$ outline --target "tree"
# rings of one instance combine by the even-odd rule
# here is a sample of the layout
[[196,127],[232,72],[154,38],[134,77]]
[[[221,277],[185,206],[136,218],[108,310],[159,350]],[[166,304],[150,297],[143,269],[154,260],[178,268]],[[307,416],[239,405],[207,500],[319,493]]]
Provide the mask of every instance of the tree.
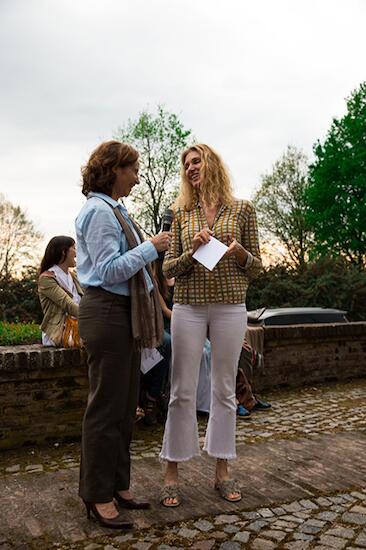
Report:
[[308,184],[307,172],[308,168],[308,162],[305,155],[293,146],[289,146],[283,155],[274,165],[271,173],[263,175],[261,185],[253,199],[258,215],[259,226],[263,237],[268,239],[274,237],[283,243],[291,263],[296,267],[302,269],[307,259],[308,251],[312,241],[312,237],[306,217],[307,206],[303,196]]
[[158,106],[156,115],[146,111],[141,112],[136,122],[129,120],[125,127],[119,128],[116,139],[132,144],[140,152],[140,185],[135,187],[131,197],[133,198],[132,211],[147,234],[155,234],[160,231],[163,213],[174,201],[178,192],[177,180],[179,173],[179,160],[181,151],[188,146],[188,139],[192,140],[191,130],[185,130],[177,115],[170,113],[162,106]]
[[307,220],[314,228],[315,248],[321,255],[343,256],[360,267],[365,266],[366,242],[366,81],[346,99],[347,113],[343,118],[334,119],[323,144],[319,140],[314,147],[315,161],[311,164],[309,174],[310,182],[306,193],[306,197],[309,207]]
[[1,237],[0,244],[0,279],[6,281],[13,275],[24,267],[33,264],[37,255],[37,248],[42,238],[41,234],[35,230],[33,223],[27,219],[26,215],[19,206],[15,206],[10,202],[5,200],[4,196],[0,194],[0,233]]
[[28,267],[22,271],[19,277],[10,277],[5,280],[0,280],[0,321],[19,322],[25,323],[32,322],[40,323],[42,319],[42,312],[38,296],[37,287],[37,269],[34,267]]

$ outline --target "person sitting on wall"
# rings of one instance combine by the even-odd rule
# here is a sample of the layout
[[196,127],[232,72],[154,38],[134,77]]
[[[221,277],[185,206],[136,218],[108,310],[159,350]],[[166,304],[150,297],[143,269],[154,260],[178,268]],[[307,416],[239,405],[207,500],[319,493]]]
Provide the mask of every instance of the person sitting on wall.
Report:
[[246,418],[250,417],[251,412],[258,411],[265,411],[271,408],[271,404],[259,399],[253,392],[252,388],[255,368],[259,368],[262,360],[261,355],[252,348],[248,343],[246,339],[244,340],[238,366],[238,370],[236,382],[237,415],[242,418]]
[[[46,346],[65,346],[80,345],[77,329],[77,320],[79,304],[83,291],[75,273],[69,270],[75,266],[76,251],[74,238],[66,236],[55,236],[49,241],[41,262],[38,284],[38,293],[44,317],[41,324],[42,336],[42,344]],[[76,332],[75,341],[69,341],[70,333],[66,335],[65,331],[67,319],[73,322]]]

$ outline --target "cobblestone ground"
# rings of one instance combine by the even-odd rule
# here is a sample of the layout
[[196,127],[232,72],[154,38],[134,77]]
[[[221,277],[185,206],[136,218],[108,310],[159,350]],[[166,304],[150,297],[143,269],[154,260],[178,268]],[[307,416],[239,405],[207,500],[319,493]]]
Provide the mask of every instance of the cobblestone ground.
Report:
[[[16,546],[11,541],[0,538],[0,550],[61,548],[71,550],[109,550],[120,548],[133,548],[137,550],[173,550],[178,548],[236,550],[242,548],[263,550],[275,548],[284,549],[366,549],[366,488],[354,488],[348,492],[335,493],[289,502],[279,502],[273,507],[216,516],[209,516],[177,523],[154,526],[148,529],[121,534],[101,535],[72,543],[48,542],[41,538],[35,538],[29,543]],[[274,409],[265,413],[255,413],[247,420],[237,420],[237,443],[254,445],[268,439],[294,439],[326,433],[366,429],[366,379],[352,383],[285,392],[274,393],[264,396],[272,402]],[[75,444],[57,444],[47,448],[35,448],[5,452],[0,457],[0,476],[24,476],[46,471],[78,467],[79,445]],[[139,428],[132,446],[132,454],[134,461],[158,456],[163,429]],[[206,419],[201,418],[199,422],[201,438],[205,431]]]

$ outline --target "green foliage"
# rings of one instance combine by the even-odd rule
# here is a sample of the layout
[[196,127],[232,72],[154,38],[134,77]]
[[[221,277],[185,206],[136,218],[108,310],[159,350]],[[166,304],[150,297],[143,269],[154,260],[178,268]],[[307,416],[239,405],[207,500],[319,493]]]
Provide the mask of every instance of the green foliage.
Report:
[[5,321],[14,322],[41,322],[42,314],[37,292],[37,272],[35,268],[29,268],[22,273],[22,278],[7,278],[0,279],[0,318]]
[[188,140],[192,140],[191,130],[185,130],[177,115],[169,112],[162,106],[158,106],[156,115],[146,111],[141,112],[136,121],[129,120],[125,127],[119,129],[116,138],[121,141],[129,143],[135,147],[140,154],[140,185],[136,186],[131,194],[132,204],[132,210],[136,219],[148,234],[155,234],[160,231],[162,218],[165,209],[170,207],[176,198],[178,191],[179,161],[182,150],[188,146]]
[[41,333],[40,328],[37,324],[33,323],[24,324],[16,323],[11,323],[0,321],[0,346],[9,346],[14,345],[25,344],[40,343],[41,339]]
[[313,228],[315,239],[315,250],[320,254],[333,256],[342,255],[360,266],[364,265],[366,256],[366,81],[347,99],[347,113],[342,119],[334,119],[323,144],[318,141],[314,147],[315,161],[310,167],[310,183],[306,193],[306,197],[309,207],[307,219]]
[[296,270],[282,265],[268,268],[259,278],[253,281],[249,287],[247,298],[247,309],[252,310],[265,306],[269,308],[286,307],[325,307],[341,309],[348,311],[347,319],[355,321],[360,320],[366,320],[366,276],[358,268],[341,259],[324,258],[315,263],[308,263],[302,271]]
[[268,238],[273,236],[284,244],[290,261],[294,266],[302,268],[307,260],[307,253],[311,244],[311,234],[306,218],[307,205],[304,199],[304,193],[308,183],[307,177],[308,161],[305,155],[294,147],[289,146],[283,155],[274,165],[271,173],[263,176],[260,188],[255,195],[253,201],[257,211],[260,230],[263,237]]

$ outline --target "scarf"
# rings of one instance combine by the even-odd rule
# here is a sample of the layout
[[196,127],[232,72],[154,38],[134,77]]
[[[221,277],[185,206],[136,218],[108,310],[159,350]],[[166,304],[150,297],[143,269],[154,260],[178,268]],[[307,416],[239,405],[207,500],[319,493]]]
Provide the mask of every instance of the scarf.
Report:
[[[153,283],[153,291],[149,293],[147,287],[143,269],[140,269],[134,276],[129,279],[130,292],[131,296],[131,313],[132,333],[136,347],[140,350],[144,348],[155,348],[161,344],[163,336],[163,318],[161,308],[158,297],[157,285],[149,263],[145,267]],[[127,221],[121,213],[118,207],[112,207],[115,215],[123,230],[130,249],[135,248],[139,244],[132,229]],[[131,218],[130,219],[135,231],[139,237],[142,244],[144,240],[141,232]]]

